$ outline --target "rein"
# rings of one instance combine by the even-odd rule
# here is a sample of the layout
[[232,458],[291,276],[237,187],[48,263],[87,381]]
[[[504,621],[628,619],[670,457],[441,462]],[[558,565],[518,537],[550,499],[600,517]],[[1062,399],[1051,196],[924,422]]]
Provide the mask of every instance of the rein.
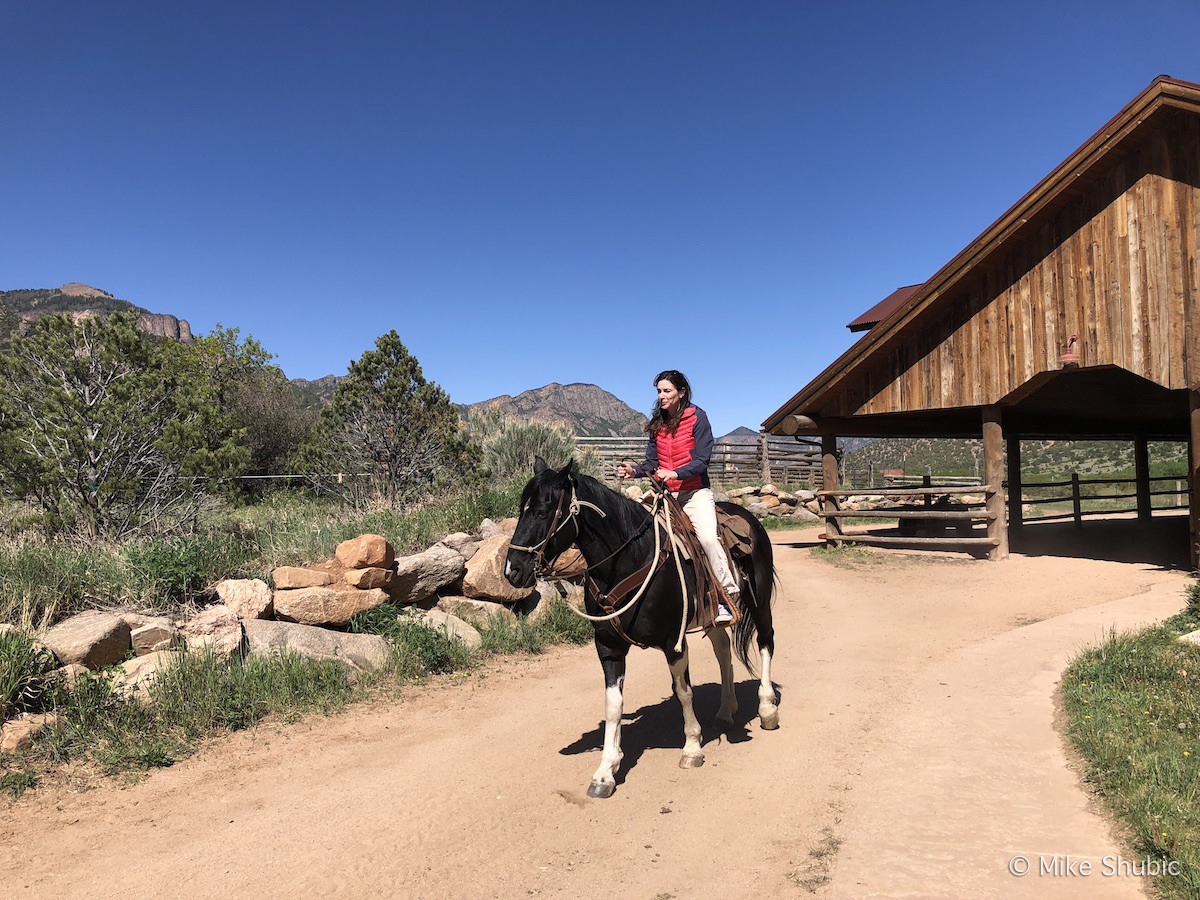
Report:
[[[673,557],[680,583],[681,597],[683,598],[681,624],[675,650],[680,653],[687,627],[687,589],[679,552],[662,548],[662,530],[656,525],[661,506],[670,547],[674,545],[670,505],[663,502],[663,494],[661,489],[656,494],[645,525],[640,527],[614,551],[597,563],[585,566],[582,573],[600,605],[605,611],[604,615],[594,616],[576,608],[564,600],[566,607],[577,616],[593,623],[612,622],[619,635],[630,644],[642,646],[627,635],[618,618],[629,611],[642,597],[654,576],[669,557]],[[604,594],[589,573],[614,558],[640,536],[645,527],[654,524],[655,548],[649,562]],[[602,518],[608,518],[603,510],[588,501],[579,500],[572,483],[567,516],[559,521],[567,494],[562,494],[546,536],[541,542],[528,546],[510,545],[510,549],[536,554],[534,561],[535,571],[541,572],[545,565],[545,549],[556,534],[569,522],[575,521],[583,506],[596,510]],[[640,579],[641,583],[634,595],[619,609],[614,607]],[[579,523],[575,522],[578,537]]]

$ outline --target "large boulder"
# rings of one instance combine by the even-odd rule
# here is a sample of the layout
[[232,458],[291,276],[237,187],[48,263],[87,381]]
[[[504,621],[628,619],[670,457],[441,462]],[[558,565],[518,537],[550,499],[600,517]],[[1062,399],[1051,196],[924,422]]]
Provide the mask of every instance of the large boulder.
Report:
[[377,606],[389,600],[387,592],[379,589],[363,590],[314,587],[292,590],[277,590],[274,596],[274,605],[277,619],[313,626],[345,626],[355,614]]
[[482,636],[474,627],[456,616],[445,612],[439,609],[431,609],[420,614],[418,621],[427,627],[444,632],[449,636],[460,641],[473,649],[478,649],[482,644]]
[[218,657],[229,657],[242,655],[244,648],[244,637],[242,625],[236,613],[223,605],[214,605],[184,623],[180,629],[184,637],[187,649],[193,652],[211,652]]
[[376,635],[338,632],[301,624],[257,620],[244,623],[249,656],[258,658],[290,652],[310,660],[335,660],[349,673],[374,671],[387,665],[389,654],[389,645],[385,639]]
[[163,668],[173,664],[179,659],[180,653],[168,650],[162,650],[124,662],[117,670],[112,680],[115,687],[132,695],[144,703],[149,701],[149,686],[158,676]]
[[572,546],[555,558],[550,569],[551,574],[562,577],[572,577],[584,575],[587,569],[587,564],[581,553],[577,548]]
[[123,661],[132,647],[129,624],[119,615],[101,612],[84,612],[68,619],[49,630],[41,641],[65,664],[79,663],[93,670]]
[[578,584],[567,582],[554,583],[545,581],[539,581],[535,591],[529,597],[513,606],[515,612],[526,617],[530,623],[535,624],[545,618],[556,599],[560,597],[576,609],[584,610],[584,588]]
[[479,541],[470,535],[464,532],[458,532],[446,536],[438,543],[456,551],[463,556],[465,560],[469,560],[479,548]]
[[421,553],[399,559],[396,563],[396,572],[391,594],[397,603],[404,604],[418,603],[431,597],[440,589],[454,583],[463,575],[465,567],[470,565],[459,552],[441,544],[436,544]]
[[821,517],[809,511],[807,508],[797,506],[794,511],[793,518],[798,521],[809,522],[818,522],[822,521]]
[[18,719],[6,722],[0,730],[0,751],[14,753],[20,752],[30,747],[34,737],[45,728],[57,724],[57,716],[53,714],[24,715]]
[[447,596],[439,598],[436,608],[459,618],[477,627],[498,622],[517,625],[517,617],[510,608],[501,603],[464,597]]
[[768,494],[764,492],[759,498],[759,504],[769,509],[774,509],[780,506],[781,502],[778,496],[773,494]]
[[281,566],[273,570],[272,580],[276,589],[293,589],[324,586],[332,584],[334,580],[333,575],[327,572],[308,568],[288,566]]
[[343,575],[344,582],[352,587],[362,590],[378,589],[390,590],[394,582],[394,573],[389,569],[371,567],[360,569],[348,569]]
[[463,592],[466,596],[479,599],[487,599],[510,603],[518,601],[528,597],[531,591],[527,588],[517,588],[511,585],[505,577],[504,572],[509,545],[509,537],[504,534],[498,534],[481,542],[479,550],[466,565],[466,571],[463,581]]
[[390,568],[395,559],[395,549],[383,536],[376,534],[365,534],[344,542],[336,548],[335,555],[339,562],[347,568],[366,568],[371,567]]
[[178,640],[178,630],[167,620],[162,623],[149,623],[133,629],[131,633],[131,640],[132,648],[137,656],[144,656],[159,651],[168,649]]
[[271,588],[261,579],[232,579],[219,582],[216,586],[216,591],[221,602],[243,619],[272,619],[273,606]]

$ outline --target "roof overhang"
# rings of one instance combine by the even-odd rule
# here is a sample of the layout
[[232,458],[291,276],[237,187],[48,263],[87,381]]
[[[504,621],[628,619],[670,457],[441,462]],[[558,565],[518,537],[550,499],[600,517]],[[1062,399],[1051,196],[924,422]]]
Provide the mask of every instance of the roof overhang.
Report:
[[[1076,182],[1094,169],[1111,151],[1128,138],[1159,109],[1170,107],[1200,113],[1200,85],[1160,75],[1132,101],[981,234],[806,386],[767,418],[761,427],[771,433],[780,434],[784,419],[792,415],[811,416],[818,410],[823,399],[866,363],[898,333],[923,314],[979,264],[1021,231],[1035,218],[1053,206]],[[915,415],[908,413],[893,413],[889,417]],[[859,431],[837,431],[848,436]],[[949,410],[933,411],[948,414]]]

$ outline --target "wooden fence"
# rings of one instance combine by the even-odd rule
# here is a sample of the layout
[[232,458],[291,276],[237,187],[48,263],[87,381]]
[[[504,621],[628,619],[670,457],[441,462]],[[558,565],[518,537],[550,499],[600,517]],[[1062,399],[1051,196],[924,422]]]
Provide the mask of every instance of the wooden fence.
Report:
[[[726,486],[767,483],[820,485],[821,480],[821,458],[819,446],[789,438],[762,437],[755,443],[716,442],[709,466],[709,477],[715,485]],[[616,466],[623,461],[639,462],[645,458],[646,442],[645,437],[578,437],[576,441],[577,453],[589,448],[600,458],[604,480],[615,481]]]
[[[1071,502],[1072,512],[1027,517],[1020,511],[1010,511],[1010,515],[1017,523],[1031,523],[1073,519],[1076,525],[1081,525],[1084,516],[1134,513],[1149,516],[1154,503],[1153,497],[1173,497],[1175,502],[1166,506],[1185,507],[1188,494],[1188,484],[1186,480],[1177,476],[1160,476],[1147,479],[1151,488],[1156,483],[1173,482],[1175,487],[1162,490],[1147,490],[1140,498],[1137,489],[1137,479],[1110,479],[1100,478],[1082,479],[1076,471],[1069,480],[1049,482],[1023,483],[1021,487],[1023,495],[1032,489],[1070,488],[1070,494],[1046,497],[1023,497],[1023,505],[1033,505]],[[1134,492],[1100,493],[1084,493],[1084,488],[1095,485],[1134,485]],[[1083,504],[1090,501],[1113,501],[1132,500],[1138,501],[1136,505],[1117,508],[1084,509]]]
[[[988,509],[988,502],[999,490],[993,485],[933,485],[929,476],[924,476],[921,486],[878,488],[866,492],[873,496],[910,499],[918,495],[923,501],[884,509],[858,510],[844,508],[843,501],[850,496],[864,494],[864,490],[846,489],[818,491],[826,532],[819,536],[831,547],[847,544],[959,551],[982,555],[1000,545],[998,529],[1004,527],[1004,522],[997,522],[997,512]],[[898,520],[896,527],[881,521],[887,533],[845,530],[848,520],[869,520]],[[959,500],[950,508],[935,507],[934,496],[983,494],[982,500]],[[976,531],[977,522],[983,529]]]

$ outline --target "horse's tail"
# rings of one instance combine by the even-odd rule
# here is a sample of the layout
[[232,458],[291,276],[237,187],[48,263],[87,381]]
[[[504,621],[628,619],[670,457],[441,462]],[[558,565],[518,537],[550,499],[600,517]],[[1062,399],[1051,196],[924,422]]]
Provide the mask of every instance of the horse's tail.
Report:
[[773,599],[780,582],[773,564],[773,549],[767,532],[753,515],[740,511],[741,515],[751,523],[753,535],[751,555],[739,562],[745,582],[745,590],[741,593],[742,616],[733,630],[733,646],[736,656],[754,677],[759,675],[757,662],[760,648],[765,648],[774,655],[774,638],[772,608]]

